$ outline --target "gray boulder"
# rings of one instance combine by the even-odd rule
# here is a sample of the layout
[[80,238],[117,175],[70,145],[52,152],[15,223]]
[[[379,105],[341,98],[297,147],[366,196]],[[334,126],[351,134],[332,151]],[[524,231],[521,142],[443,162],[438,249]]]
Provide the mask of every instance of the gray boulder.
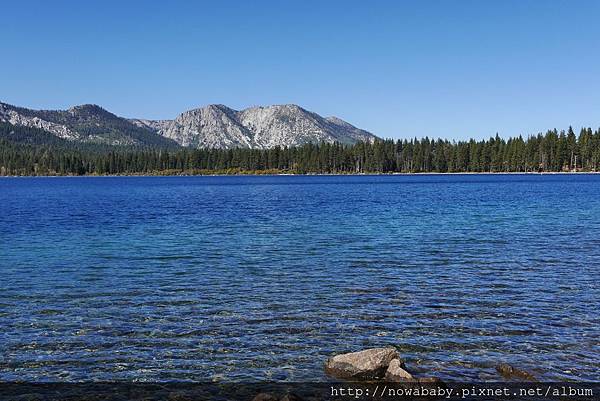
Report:
[[356,352],[337,355],[328,359],[325,364],[325,373],[329,375],[340,379],[357,380],[363,380],[378,379],[383,377],[392,361],[400,358],[395,348],[374,348]]
[[390,363],[385,374],[385,381],[394,382],[399,382],[414,381],[415,379],[410,373],[406,371],[403,363],[398,359],[393,359]]

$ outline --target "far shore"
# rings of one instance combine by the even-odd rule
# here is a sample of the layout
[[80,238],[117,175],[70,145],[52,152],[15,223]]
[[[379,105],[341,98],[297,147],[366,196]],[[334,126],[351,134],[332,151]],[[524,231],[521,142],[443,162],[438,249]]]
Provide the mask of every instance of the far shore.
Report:
[[367,176],[415,176],[473,175],[558,175],[593,175],[600,174],[600,171],[582,171],[526,172],[435,172],[379,173],[375,172],[361,173],[295,173],[273,172],[261,172],[260,171],[227,173],[219,172],[212,173],[208,172],[204,173],[168,172],[146,173],[134,174],[136,173],[118,174],[92,174],[78,175],[68,174],[62,175],[58,174],[50,175],[2,175],[0,178],[55,178],[112,177],[219,177],[250,176],[254,177],[265,176]]

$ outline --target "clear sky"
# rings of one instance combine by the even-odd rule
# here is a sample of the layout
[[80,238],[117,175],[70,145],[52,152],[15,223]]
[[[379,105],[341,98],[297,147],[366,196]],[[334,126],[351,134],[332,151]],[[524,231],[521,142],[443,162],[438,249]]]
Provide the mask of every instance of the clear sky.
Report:
[[211,103],[221,103],[239,109],[254,105],[295,103],[324,116],[335,115],[380,136],[397,138],[426,136],[453,139],[482,138],[499,132],[501,136],[525,135],[553,128],[600,126],[600,1],[491,0],[487,1],[313,1],[309,0],[251,1],[59,1],[0,0],[0,101],[33,108],[64,108],[83,103],[96,103],[121,116],[145,118],[174,118],[179,112]]

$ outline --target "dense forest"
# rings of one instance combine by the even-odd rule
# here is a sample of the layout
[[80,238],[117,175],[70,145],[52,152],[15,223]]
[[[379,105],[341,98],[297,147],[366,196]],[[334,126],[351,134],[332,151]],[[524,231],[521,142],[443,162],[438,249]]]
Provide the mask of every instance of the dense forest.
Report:
[[321,143],[289,148],[275,148],[266,150],[238,149],[221,150],[180,148],[175,150],[166,150],[105,146],[75,143],[60,139],[42,130],[14,126],[0,122],[0,175],[89,175],[124,174],[181,174],[296,173],[300,174],[323,173],[409,173],[432,172],[545,172],[572,171],[600,171],[600,131],[585,127],[576,135],[571,127],[566,131],[553,130],[526,138],[518,137],[505,140],[497,135],[486,140],[452,141],[439,139],[381,140],[351,145]]

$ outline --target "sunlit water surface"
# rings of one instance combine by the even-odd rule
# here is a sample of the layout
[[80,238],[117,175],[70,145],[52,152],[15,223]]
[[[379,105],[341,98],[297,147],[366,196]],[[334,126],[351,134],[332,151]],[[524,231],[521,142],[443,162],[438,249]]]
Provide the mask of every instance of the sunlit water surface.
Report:
[[0,178],[0,380],[150,380],[296,381],[324,379],[322,365],[329,354],[379,346],[397,346],[411,371],[448,379],[498,379],[493,366],[506,361],[544,379],[600,380],[600,175],[472,175],[418,176],[79,178]]

